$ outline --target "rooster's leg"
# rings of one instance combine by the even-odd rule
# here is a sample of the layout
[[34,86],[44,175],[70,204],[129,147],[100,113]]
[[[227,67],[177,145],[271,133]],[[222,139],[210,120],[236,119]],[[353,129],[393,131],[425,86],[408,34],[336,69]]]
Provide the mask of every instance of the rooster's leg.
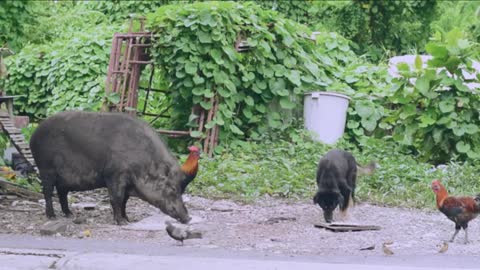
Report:
[[450,240],[450,242],[453,242],[455,238],[459,232],[461,228],[460,225],[456,225],[455,228],[455,232]]
[[468,236],[468,228],[464,228],[465,235],[465,239],[464,243],[467,244],[469,243]]

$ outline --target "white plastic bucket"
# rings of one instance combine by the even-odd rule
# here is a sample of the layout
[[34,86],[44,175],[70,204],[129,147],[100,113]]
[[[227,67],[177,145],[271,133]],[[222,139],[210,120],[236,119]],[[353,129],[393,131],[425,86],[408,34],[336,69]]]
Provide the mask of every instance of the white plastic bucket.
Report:
[[347,96],[341,94],[329,92],[312,92],[310,93],[306,93],[304,97],[304,114],[305,128],[310,131],[312,131],[315,135],[313,139],[328,144],[333,144],[343,135],[345,127],[347,111],[350,98]]

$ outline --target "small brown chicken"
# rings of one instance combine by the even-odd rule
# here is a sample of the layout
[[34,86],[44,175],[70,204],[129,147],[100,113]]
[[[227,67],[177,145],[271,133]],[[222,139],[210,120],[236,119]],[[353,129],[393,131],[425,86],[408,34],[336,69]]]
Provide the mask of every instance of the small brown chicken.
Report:
[[451,238],[449,242],[453,242],[461,228],[465,231],[465,238],[464,242],[468,244],[468,223],[472,220],[476,218],[480,213],[480,194],[475,197],[469,197],[465,196],[461,197],[457,197],[449,196],[447,191],[445,187],[441,184],[439,180],[434,180],[431,185],[432,189],[436,195],[436,201],[438,209],[444,214],[451,220],[455,223],[455,232]]
[[181,183],[181,193],[185,193],[184,192],[189,183],[196,177],[198,170],[198,162],[200,158],[200,149],[196,146],[191,146],[187,149],[189,149],[190,153],[187,159],[181,167],[181,170],[185,173],[186,177],[184,179]]

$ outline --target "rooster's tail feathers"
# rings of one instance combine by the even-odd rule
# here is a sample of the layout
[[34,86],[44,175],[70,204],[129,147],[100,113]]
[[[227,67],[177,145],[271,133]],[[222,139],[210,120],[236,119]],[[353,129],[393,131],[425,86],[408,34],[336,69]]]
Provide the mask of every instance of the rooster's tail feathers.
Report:
[[474,199],[475,201],[476,207],[479,212],[480,212],[480,194],[477,194]]

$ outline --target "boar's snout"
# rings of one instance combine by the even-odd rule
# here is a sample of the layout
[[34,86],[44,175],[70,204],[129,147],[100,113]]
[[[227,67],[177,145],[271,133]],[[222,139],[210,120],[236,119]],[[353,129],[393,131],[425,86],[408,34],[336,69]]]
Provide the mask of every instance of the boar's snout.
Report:
[[177,218],[177,222],[178,221],[184,224],[188,224],[191,220],[192,219],[191,217],[187,215],[188,216],[184,216]]

